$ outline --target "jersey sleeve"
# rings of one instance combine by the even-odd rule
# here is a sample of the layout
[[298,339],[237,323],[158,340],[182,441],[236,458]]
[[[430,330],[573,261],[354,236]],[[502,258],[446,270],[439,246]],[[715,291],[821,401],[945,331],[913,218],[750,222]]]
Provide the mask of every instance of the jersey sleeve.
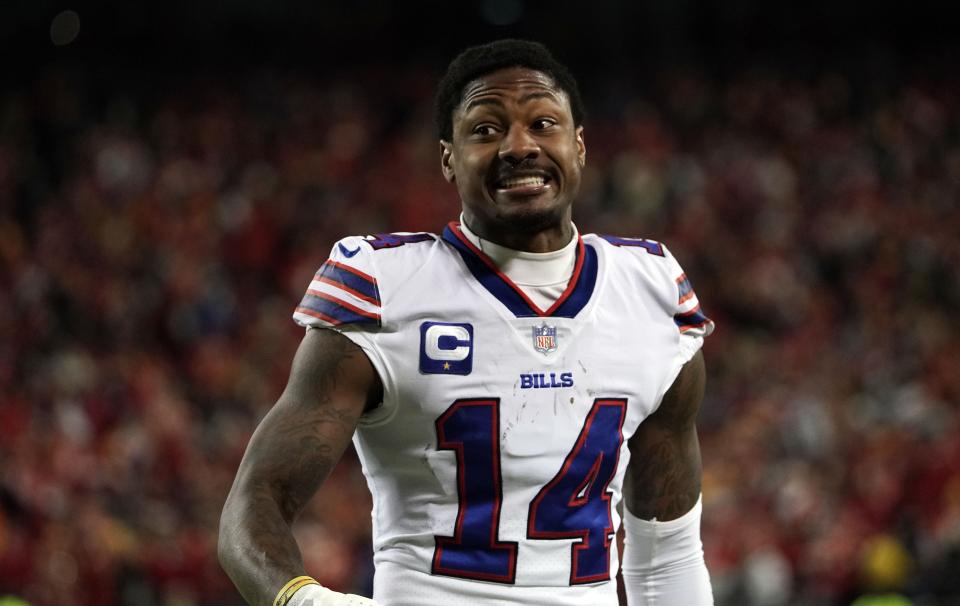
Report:
[[668,275],[672,282],[672,286],[676,294],[673,309],[673,318],[679,332],[682,358],[684,363],[693,357],[696,352],[702,347],[704,339],[712,333],[715,327],[714,322],[705,315],[691,282],[672,253],[664,245],[663,250],[667,263]]
[[378,328],[381,324],[381,296],[369,248],[359,237],[347,237],[335,244],[328,259],[315,273],[302,299],[293,314],[294,321],[305,327],[348,329],[363,329]]
[[[293,313],[293,320],[298,324],[307,328],[330,329],[339,332],[361,348],[385,385],[391,374],[390,369],[379,343],[381,334],[383,306],[380,285],[377,278],[378,273],[372,258],[373,250],[363,237],[348,237],[339,241],[333,246],[329,258],[314,274],[303,297]],[[389,413],[382,404],[374,410],[364,414],[360,423],[372,423]]]

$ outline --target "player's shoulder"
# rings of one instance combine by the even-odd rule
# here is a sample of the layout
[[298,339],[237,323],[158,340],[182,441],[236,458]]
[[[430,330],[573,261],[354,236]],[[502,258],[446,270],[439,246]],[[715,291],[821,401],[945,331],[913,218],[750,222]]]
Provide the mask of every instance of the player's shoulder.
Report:
[[409,282],[409,278],[425,264],[427,255],[431,254],[438,241],[438,236],[428,233],[404,232],[369,236],[347,236],[335,242],[327,259],[314,274],[306,293],[294,315],[294,320],[305,326],[342,327],[349,325],[382,325],[384,314],[390,300]]
[[713,323],[703,312],[691,282],[675,257],[662,242],[649,239],[590,234],[584,240],[602,249],[605,255],[608,272],[615,274],[615,281],[621,284],[640,285],[657,295],[673,316],[674,321],[682,334],[700,338],[713,332]]
[[640,281],[657,285],[664,285],[672,288],[685,279],[682,268],[664,243],[656,240],[640,237],[628,237],[603,234],[588,234],[583,236],[585,244],[590,244],[601,250],[607,270],[631,282]]
[[346,236],[337,241],[332,248],[330,256],[331,261],[374,273],[385,271],[395,274],[404,267],[416,266],[433,253],[440,239],[436,234],[425,232],[395,232],[361,236]]
[[378,284],[380,288],[392,292],[401,291],[411,278],[428,266],[431,258],[443,247],[439,235],[427,232],[396,232],[361,236],[348,236],[340,239],[333,246],[325,267],[354,272],[369,280]]
[[612,263],[619,263],[649,265],[655,266],[659,265],[668,266],[673,259],[672,255],[665,244],[659,241],[641,237],[627,237],[604,234],[584,234],[583,239],[585,244],[590,244],[603,250],[605,256],[609,258]]
[[[401,255],[420,255],[428,253],[440,240],[440,235],[428,232],[393,232],[389,233],[382,233],[360,237],[359,241],[375,253],[387,253]],[[359,237],[353,236],[355,241]]]

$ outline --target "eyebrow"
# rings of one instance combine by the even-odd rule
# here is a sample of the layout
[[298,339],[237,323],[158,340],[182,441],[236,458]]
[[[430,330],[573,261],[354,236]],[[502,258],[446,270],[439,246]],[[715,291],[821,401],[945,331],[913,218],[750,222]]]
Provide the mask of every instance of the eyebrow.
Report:
[[[504,105],[498,98],[490,97],[485,97],[469,101],[463,108],[464,113],[477,106],[488,105],[503,107]],[[550,100],[559,101],[557,97],[556,93],[548,91],[535,91],[526,94],[519,98],[518,102],[522,104],[535,99],[545,98]]]

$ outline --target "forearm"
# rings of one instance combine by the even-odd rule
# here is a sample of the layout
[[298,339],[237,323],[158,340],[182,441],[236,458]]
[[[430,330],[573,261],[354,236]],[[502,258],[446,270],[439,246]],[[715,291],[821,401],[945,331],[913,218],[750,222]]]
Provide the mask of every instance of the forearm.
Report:
[[279,588],[292,578],[305,574],[303,562],[297,543],[276,499],[266,487],[248,487],[236,486],[228,499],[221,517],[218,547],[218,554],[222,566],[248,604],[252,606],[270,606]]
[[296,399],[282,397],[254,433],[221,516],[218,550],[223,567],[251,606],[271,605],[279,589],[292,578],[305,574],[302,558],[291,527],[296,517],[336,463],[346,446],[354,418],[342,430],[337,411],[334,407],[305,410]]
[[695,421],[703,393],[705,374],[702,355],[698,353],[682,370],[656,412],[643,422],[629,442],[631,456],[624,491],[625,510],[624,515],[625,544],[623,558],[623,576],[629,606],[706,606],[714,603],[700,537],[702,466]]

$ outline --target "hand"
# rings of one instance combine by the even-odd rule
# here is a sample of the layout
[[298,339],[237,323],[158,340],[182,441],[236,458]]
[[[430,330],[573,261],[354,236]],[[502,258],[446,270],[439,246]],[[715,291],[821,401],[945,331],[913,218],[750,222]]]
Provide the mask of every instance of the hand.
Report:
[[352,594],[345,594],[331,590],[320,585],[308,585],[297,591],[286,606],[379,606],[377,602],[369,598]]

